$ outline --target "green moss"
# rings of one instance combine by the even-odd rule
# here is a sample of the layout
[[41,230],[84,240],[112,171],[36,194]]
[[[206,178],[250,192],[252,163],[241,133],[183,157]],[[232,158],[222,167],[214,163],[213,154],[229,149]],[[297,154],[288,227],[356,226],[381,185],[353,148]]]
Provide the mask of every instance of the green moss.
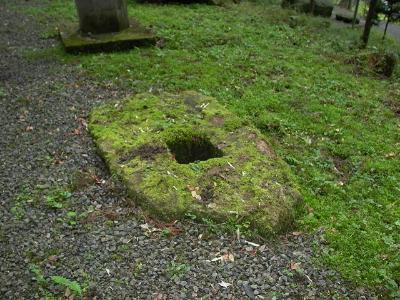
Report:
[[297,193],[286,164],[275,155],[256,129],[245,125],[239,118],[226,110],[211,97],[205,97],[193,92],[186,92],[179,95],[163,94],[159,96],[142,94],[124,101],[103,106],[93,111],[90,120],[90,130],[112,171],[120,176],[136,199],[147,211],[162,218],[169,219],[182,218],[188,212],[220,221],[227,221],[234,215],[238,216],[259,232],[265,235],[282,231],[293,223],[300,198]]

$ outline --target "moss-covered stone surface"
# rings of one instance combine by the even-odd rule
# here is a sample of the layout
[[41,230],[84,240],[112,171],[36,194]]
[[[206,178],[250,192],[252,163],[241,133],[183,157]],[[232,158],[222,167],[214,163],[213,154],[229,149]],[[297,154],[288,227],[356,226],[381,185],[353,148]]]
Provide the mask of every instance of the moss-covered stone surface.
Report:
[[[341,9],[335,12],[335,16],[336,20],[341,21],[347,23],[351,23],[353,22],[354,14],[353,12],[345,10],[346,9]],[[360,22],[360,20],[357,16],[356,19],[355,24],[359,24]]]
[[96,34],[91,35],[83,34],[79,30],[77,25],[67,24],[61,26],[59,32],[61,39],[66,51],[72,53],[85,52],[108,51],[120,50],[134,47],[155,44],[156,38],[154,33],[140,25],[137,21],[131,20],[129,28],[117,32]]
[[142,94],[114,103],[97,108],[91,114],[89,128],[100,151],[112,172],[120,176],[134,200],[149,213],[163,219],[169,220],[182,218],[188,213],[222,222],[233,220],[249,224],[261,234],[266,235],[276,233],[286,229],[291,225],[301,204],[301,199],[292,180],[289,168],[274,152],[258,131],[228,111],[214,99],[194,92],[185,92],[179,95],[164,94],[160,95]]
[[309,0],[283,0],[281,4],[283,8],[292,8],[298,11],[305,13],[313,13],[313,15],[318,16],[330,18],[331,17],[334,6],[333,2],[330,0],[314,0],[314,4]]

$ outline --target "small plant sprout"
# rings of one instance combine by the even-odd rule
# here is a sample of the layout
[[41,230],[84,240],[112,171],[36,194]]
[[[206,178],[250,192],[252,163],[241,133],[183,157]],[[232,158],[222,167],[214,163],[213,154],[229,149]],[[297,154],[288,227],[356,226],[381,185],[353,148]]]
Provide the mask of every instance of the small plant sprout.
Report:
[[73,294],[81,296],[82,294],[82,289],[79,283],[75,281],[72,281],[62,276],[52,276],[51,279],[55,284],[60,285],[66,288],[68,288]]
[[35,277],[35,279],[38,283],[39,285],[43,286],[47,284],[47,280],[45,278],[43,274],[43,271],[36,265],[30,265],[29,270],[30,268],[31,273],[33,273]]
[[60,209],[64,207],[64,202],[72,196],[72,194],[68,191],[58,189],[51,191],[50,194],[46,196],[46,205],[51,208],[58,209]]
[[69,211],[68,213],[67,211],[67,215],[68,223],[69,225],[74,226],[77,224],[77,213],[74,211]]
[[161,236],[165,238],[167,238],[171,236],[172,234],[170,230],[171,229],[165,228],[161,231]]
[[178,279],[185,275],[186,273],[190,271],[190,266],[186,264],[182,263],[171,262],[168,266],[166,271],[167,271],[168,276],[173,279]]
[[136,260],[134,265],[132,273],[135,278],[138,278],[139,277],[141,273],[143,268],[143,264],[141,260],[139,259],[140,260]]

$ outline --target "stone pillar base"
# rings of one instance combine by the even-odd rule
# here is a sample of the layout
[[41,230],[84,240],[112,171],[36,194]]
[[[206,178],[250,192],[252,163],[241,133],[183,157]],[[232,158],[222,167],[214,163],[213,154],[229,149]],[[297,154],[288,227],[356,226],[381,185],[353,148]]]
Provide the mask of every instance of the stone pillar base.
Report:
[[132,48],[137,46],[154,45],[156,41],[155,36],[151,31],[145,28],[138,23],[131,20],[130,22],[131,26],[118,32],[111,33],[91,34],[82,34],[77,25],[69,25],[61,26],[59,33],[63,44],[67,52],[71,53],[88,52],[113,51],[124,50],[128,48]]

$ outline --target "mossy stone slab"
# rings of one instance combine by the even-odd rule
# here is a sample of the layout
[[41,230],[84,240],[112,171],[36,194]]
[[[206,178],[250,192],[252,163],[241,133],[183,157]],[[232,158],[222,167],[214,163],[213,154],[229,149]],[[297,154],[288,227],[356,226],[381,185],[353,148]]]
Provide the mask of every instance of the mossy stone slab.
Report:
[[139,23],[131,20],[129,28],[122,30],[118,32],[97,34],[89,35],[81,33],[77,25],[66,25],[60,26],[59,34],[66,51],[70,53],[89,52],[122,50],[138,46],[155,45],[156,39],[154,33],[140,25]]
[[[329,17],[327,18],[331,17],[334,6],[332,1],[330,0],[314,0],[314,5],[313,14],[316,16]],[[283,0],[281,4],[282,8],[292,8],[300,12],[307,13],[311,13],[312,9],[311,1],[309,0]]]
[[[342,10],[337,12],[336,11],[335,16],[336,20],[341,21],[347,23],[352,23],[353,21],[354,16],[354,12]],[[360,23],[360,19],[357,17],[356,16],[355,24],[359,24]]]
[[126,185],[131,197],[147,212],[162,219],[173,220],[182,218],[189,213],[200,218],[205,217],[221,222],[231,221],[248,224],[260,234],[265,235],[274,234],[285,230],[291,226],[302,202],[288,166],[278,157],[259,131],[226,109],[213,98],[190,91],[175,95],[165,93],[160,95],[142,94],[94,109],[90,116],[89,129],[102,156],[108,165],[111,172],[118,175]]

